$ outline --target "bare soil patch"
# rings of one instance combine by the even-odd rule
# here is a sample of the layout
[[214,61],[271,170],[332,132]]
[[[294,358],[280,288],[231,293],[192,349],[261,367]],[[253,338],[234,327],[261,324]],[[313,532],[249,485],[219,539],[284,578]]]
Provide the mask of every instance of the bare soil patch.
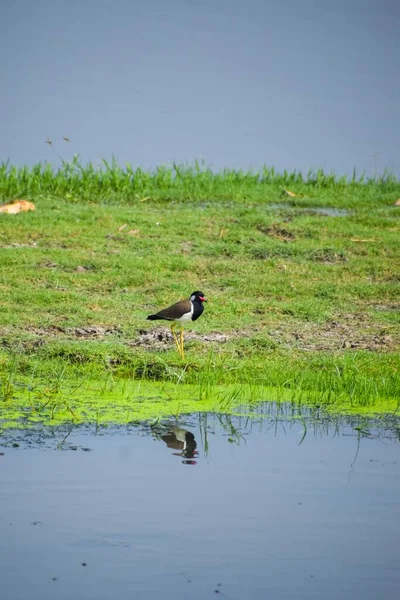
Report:
[[[128,343],[129,346],[134,347],[142,347],[154,349],[161,349],[169,347],[174,341],[170,329],[162,327],[157,327],[159,328],[148,330],[139,330],[139,337],[136,339]],[[213,332],[205,334],[200,334],[193,332],[185,331],[185,340],[190,341],[215,342],[224,343],[228,341],[231,337],[230,335]]]
[[302,323],[293,331],[293,324],[286,326],[282,325],[268,333],[278,344],[307,351],[337,351],[341,349],[348,349],[387,352],[399,351],[400,345],[399,333],[392,328],[369,322],[364,315],[345,314],[338,315],[337,319],[323,324]]
[[106,326],[86,325],[88,326],[76,327],[68,327],[64,328],[59,326],[35,327],[27,327],[25,330],[36,335],[45,337],[57,337],[62,336],[84,338],[101,338],[108,335],[117,335],[121,334],[121,330],[117,327],[111,326]]
[[285,228],[282,228],[279,224],[274,224],[268,227],[261,225],[257,225],[257,229],[264,234],[284,242],[293,242],[296,238],[294,234],[290,231]]
[[[295,322],[282,322],[274,326],[268,324],[248,330],[238,330],[227,333],[216,332],[200,333],[185,330],[185,341],[198,341],[204,343],[223,344],[236,339],[248,339],[250,346],[253,335],[260,340],[260,336],[274,340],[276,347],[308,351],[320,351],[363,350],[375,352],[395,352],[400,350],[400,334],[396,325],[385,325],[371,322],[367,314],[338,314],[335,319],[325,323]],[[68,339],[101,340],[110,336],[118,336],[120,341],[132,348],[136,347],[151,350],[166,350],[175,344],[169,326],[160,326],[156,328],[140,329],[134,339],[124,339],[123,331],[115,326],[86,325],[79,327],[65,327],[52,325],[45,327],[28,326],[24,331],[37,337],[28,344],[34,348],[42,345],[50,339]],[[15,329],[5,328],[0,331],[0,343],[7,348],[14,333]],[[394,307],[381,305],[380,310],[390,310]]]

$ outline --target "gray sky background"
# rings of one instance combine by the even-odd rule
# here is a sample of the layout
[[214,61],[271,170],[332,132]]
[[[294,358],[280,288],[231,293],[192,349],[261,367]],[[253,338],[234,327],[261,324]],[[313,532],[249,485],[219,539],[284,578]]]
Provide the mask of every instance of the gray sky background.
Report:
[[[0,159],[19,165],[48,160],[55,164],[79,152],[83,161],[109,159],[113,152],[119,162],[149,167],[173,161],[188,162],[201,157],[214,168],[259,168],[265,163],[281,170],[323,168],[329,172],[348,173],[354,169],[381,172],[386,166],[399,175],[400,121],[400,1],[392,0],[12,0],[2,5],[0,27],[1,64]],[[47,136],[53,140],[53,148],[44,143]],[[62,140],[62,135],[71,138],[71,145]]]

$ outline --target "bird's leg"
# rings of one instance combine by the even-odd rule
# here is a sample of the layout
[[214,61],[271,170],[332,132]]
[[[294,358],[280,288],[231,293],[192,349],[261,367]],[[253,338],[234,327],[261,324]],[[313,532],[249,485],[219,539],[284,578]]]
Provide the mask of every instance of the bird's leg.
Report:
[[181,324],[180,335],[180,351],[182,359],[184,359],[185,358],[184,353],[184,340],[183,327]]
[[171,332],[173,336],[174,340],[175,341],[178,353],[181,354],[180,349],[179,341],[178,340],[177,336],[175,332],[176,323],[174,321],[171,325]]

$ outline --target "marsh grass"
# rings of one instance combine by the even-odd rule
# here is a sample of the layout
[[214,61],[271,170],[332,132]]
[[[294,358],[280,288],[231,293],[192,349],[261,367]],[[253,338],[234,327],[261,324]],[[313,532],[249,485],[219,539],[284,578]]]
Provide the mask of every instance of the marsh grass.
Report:
[[[84,398],[87,381],[109,381],[173,386],[179,396],[185,385],[204,401],[216,394],[226,408],[241,398],[266,399],[260,389],[277,398],[349,407],[391,406],[400,395],[399,364],[399,209],[392,205],[400,195],[400,182],[388,175],[372,180],[337,178],[323,174],[276,173],[268,168],[259,173],[225,171],[217,174],[197,163],[194,167],[160,168],[151,173],[111,164],[98,169],[91,165],[81,166],[77,159],[54,170],[49,164],[20,169],[4,165],[0,170],[0,194],[4,200],[25,196],[36,204],[36,212],[0,217],[0,402],[41,397],[47,409],[68,418],[82,413],[68,390],[78,381]],[[205,291],[209,300],[204,316],[188,329],[185,363],[175,353],[173,343],[146,342],[143,333],[155,331],[145,316],[158,307],[163,307],[199,288]],[[324,214],[312,208],[329,206],[343,209],[338,215]],[[208,336],[225,335],[223,343]],[[285,188],[298,196],[285,196]],[[190,328],[198,335],[190,340]]]
[[273,167],[264,166],[260,171],[224,170],[216,172],[202,162],[196,161],[194,165],[184,165],[160,166],[152,171],[134,168],[129,163],[122,168],[114,158],[110,163],[104,160],[97,166],[89,162],[83,165],[77,154],[71,162],[63,161],[57,169],[50,163],[38,164],[32,167],[16,167],[4,162],[0,167],[0,198],[7,199],[15,197],[26,196],[32,199],[42,196],[62,197],[73,203],[82,201],[99,202],[115,201],[129,203],[150,200],[233,200],[266,199],[269,195],[280,196],[285,188],[298,192],[299,197],[290,199],[293,205],[307,203],[307,194],[312,198],[327,197],[335,190],[337,205],[352,205],[352,197],[361,193],[365,199],[374,200],[377,195],[390,193],[398,189],[399,181],[389,171],[368,180],[362,172],[359,176],[354,169],[351,176],[338,176],[326,173],[321,169],[310,171],[305,175],[298,171],[278,173]]

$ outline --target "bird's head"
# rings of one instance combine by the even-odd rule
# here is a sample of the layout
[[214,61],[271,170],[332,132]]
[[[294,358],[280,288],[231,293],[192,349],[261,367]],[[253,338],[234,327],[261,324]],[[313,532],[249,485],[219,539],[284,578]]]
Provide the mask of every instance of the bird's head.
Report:
[[201,302],[205,302],[207,301],[203,292],[199,291],[194,291],[196,292],[193,292],[190,298],[191,301],[193,301],[197,300]]

